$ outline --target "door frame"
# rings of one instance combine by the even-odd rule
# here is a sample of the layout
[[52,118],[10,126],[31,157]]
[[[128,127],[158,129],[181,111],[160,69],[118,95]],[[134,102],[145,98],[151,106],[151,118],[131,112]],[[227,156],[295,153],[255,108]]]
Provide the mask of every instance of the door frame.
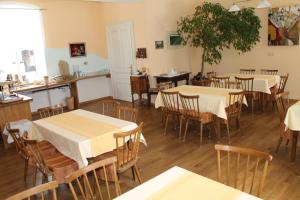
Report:
[[[112,88],[112,92],[114,99],[116,96],[115,92],[116,93],[114,77],[114,73],[112,65],[112,46],[110,36],[110,28],[114,26],[126,25],[129,26],[130,30],[131,44],[132,50],[131,48],[132,56],[132,69],[134,69],[136,65],[136,58],[135,45],[134,26],[134,22],[130,20],[131,21],[124,21],[116,23],[113,23],[106,26],[106,35],[107,43],[108,61],[110,69],[111,78]],[[131,86],[130,88],[130,98],[131,96]],[[130,71],[129,74],[130,76]],[[129,78],[130,80],[130,77]]]

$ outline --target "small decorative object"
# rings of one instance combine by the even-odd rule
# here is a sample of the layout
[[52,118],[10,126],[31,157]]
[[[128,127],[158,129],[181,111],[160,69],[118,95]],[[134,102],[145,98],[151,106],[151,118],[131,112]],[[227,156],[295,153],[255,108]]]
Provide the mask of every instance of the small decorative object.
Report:
[[182,40],[179,34],[180,33],[173,32],[175,33],[170,33],[169,36],[169,42],[170,46],[180,46],[182,44]]
[[164,47],[164,41],[155,41],[155,48],[158,49],[163,49]]
[[49,77],[47,76],[42,77],[44,78],[44,82],[46,86],[47,85],[49,84]]
[[299,21],[300,15],[300,3],[299,5],[283,7],[279,8],[273,8],[269,10],[268,24],[268,44],[271,46],[286,46],[299,45],[299,29],[300,25]]
[[81,57],[86,56],[86,52],[85,43],[70,43],[69,46],[70,52],[70,56],[73,57]]
[[136,58],[142,58],[143,59],[147,58],[147,55],[146,48],[138,48],[136,54]]

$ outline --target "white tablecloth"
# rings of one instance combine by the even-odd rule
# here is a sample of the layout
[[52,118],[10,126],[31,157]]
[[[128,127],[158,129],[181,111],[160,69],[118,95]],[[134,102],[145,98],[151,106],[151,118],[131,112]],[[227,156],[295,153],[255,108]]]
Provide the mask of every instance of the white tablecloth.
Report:
[[[212,180],[189,171],[179,167],[174,167],[129,191],[116,198],[115,200],[143,200],[150,199],[154,200],[159,199],[168,200],[187,199],[191,199],[216,200],[259,200],[260,198],[255,197],[249,194],[245,193],[233,188]],[[192,185],[203,186],[192,189],[191,188]],[[188,178],[192,178],[194,180],[189,182]],[[194,194],[190,194],[191,191]]]
[[[21,131],[19,132],[21,136],[22,136],[24,132],[29,130],[32,125],[32,121],[31,121],[27,119],[25,119],[21,120],[12,122],[9,122],[11,129],[18,129]],[[3,131],[3,135],[4,134],[8,136],[7,141],[7,143],[13,143],[14,141],[13,139],[7,130],[6,127],[5,127]]]
[[230,76],[230,81],[235,81],[235,77],[248,78],[252,77],[254,78],[253,85],[253,90],[259,92],[270,94],[271,94],[271,92],[270,88],[276,85],[278,86],[280,82],[280,76],[278,75],[267,75],[255,74],[251,75],[247,74],[226,74],[224,75],[219,76],[221,77],[226,76]]
[[289,130],[296,131],[300,131],[300,101],[298,101],[298,102],[290,107],[289,108],[286,115],[284,122],[286,126]]
[[[177,91],[180,93],[187,95],[199,95],[200,99],[199,100],[199,108],[201,112],[209,112],[214,114],[221,118],[226,119],[227,119],[227,117],[225,108],[229,106],[229,93],[232,92],[239,92],[243,90],[232,89],[218,88],[209,87],[193,86],[187,85],[183,85],[181,86],[169,89],[166,91]],[[159,93],[155,101],[155,108],[163,107],[164,106],[162,98],[161,93]],[[244,100],[244,104],[247,105],[247,102],[245,97]],[[179,100],[179,105],[181,109],[181,103]]]
[[[48,141],[52,144],[63,154],[71,158],[79,163],[79,167],[83,167],[88,165],[88,160],[86,159],[96,156],[94,151],[93,153],[92,142],[93,138],[87,137],[77,133],[53,124],[45,119],[34,121],[32,126],[28,132],[29,139],[44,140]],[[95,113],[79,109],[68,113],[70,113],[103,123],[116,126],[121,131],[128,131],[133,129],[137,127],[137,124],[132,122],[126,121]],[[111,151],[116,147],[115,143],[115,139],[113,137],[113,132],[109,134],[109,144],[102,145],[107,149],[99,154],[104,153]],[[144,137],[141,134],[141,142],[147,145]],[[102,143],[99,143],[100,148]]]

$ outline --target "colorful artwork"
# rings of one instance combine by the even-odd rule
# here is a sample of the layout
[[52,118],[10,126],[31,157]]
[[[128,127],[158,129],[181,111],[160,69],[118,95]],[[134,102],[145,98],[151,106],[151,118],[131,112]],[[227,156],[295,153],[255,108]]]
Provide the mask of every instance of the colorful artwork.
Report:
[[71,43],[70,45],[69,43],[70,55],[72,57],[79,57],[86,56],[86,52],[85,43]]
[[286,46],[299,45],[299,35],[300,21],[299,23],[300,15],[300,5],[294,5],[296,6],[291,6],[279,8],[274,8],[270,9],[269,13],[268,22],[268,44],[271,46]]

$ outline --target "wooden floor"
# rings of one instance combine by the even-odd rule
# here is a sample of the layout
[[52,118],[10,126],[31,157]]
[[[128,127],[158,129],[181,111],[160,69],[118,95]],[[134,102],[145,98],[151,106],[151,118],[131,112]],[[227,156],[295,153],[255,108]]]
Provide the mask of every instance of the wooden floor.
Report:
[[[179,142],[177,136],[177,132],[171,125],[166,136],[162,136],[163,130],[161,123],[160,113],[152,107],[139,106],[139,121],[143,121],[145,125],[143,132],[148,144],[148,147],[141,145],[139,166],[141,170],[143,181],[149,180],[153,177],[174,166],[179,166],[212,179],[216,179],[216,158],[214,150],[214,143],[212,139],[204,138],[204,143],[200,148],[199,143],[199,138],[196,128],[191,128],[186,143]],[[274,157],[270,167],[262,197],[269,200],[300,199],[300,154],[299,150],[295,164],[289,161],[289,149],[281,148],[278,155],[273,154],[278,138],[278,127],[279,123],[275,112],[271,111],[261,112],[257,112],[253,115],[249,113],[243,114],[241,124],[241,132],[235,132],[234,124],[232,124],[232,136],[231,145],[255,148],[259,150],[270,152]],[[16,153],[14,149],[5,150],[0,145],[0,199],[21,191],[31,186],[30,176],[26,184],[23,182],[23,162]],[[133,187],[137,184],[122,177],[124,182],[121,185],[123,192]],[[68,188],[60,188],[62,195],[67,199]],[[95,111],[95,105],[88,105],[83,108]],[[225,127],[223,127],[223,142],[226,141]],[[129,172],[128,177],[131,177]]]

